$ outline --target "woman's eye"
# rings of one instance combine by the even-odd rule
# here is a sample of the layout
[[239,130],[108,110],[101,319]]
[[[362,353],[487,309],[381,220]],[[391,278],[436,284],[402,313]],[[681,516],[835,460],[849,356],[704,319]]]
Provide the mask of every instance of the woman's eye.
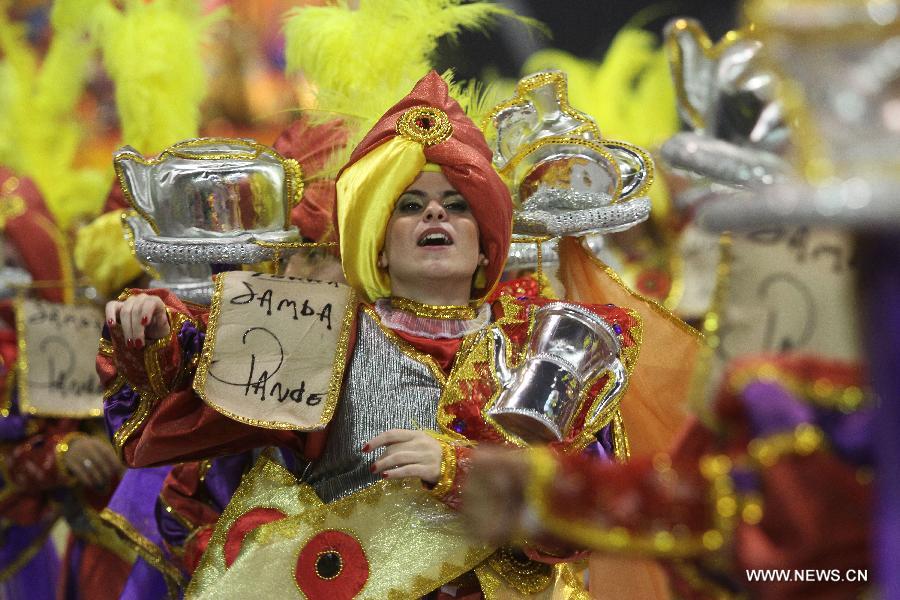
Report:
[[397,205],[397,210],[402,213],[412,213],[421,210],[423,204],[422,201],[415,197],[409,198],[401,197]]
[[444,205],[446,211],[459,213],[466,212],[469,208],[468,202],[461,196],[454,196],[446,199],[445,198]]

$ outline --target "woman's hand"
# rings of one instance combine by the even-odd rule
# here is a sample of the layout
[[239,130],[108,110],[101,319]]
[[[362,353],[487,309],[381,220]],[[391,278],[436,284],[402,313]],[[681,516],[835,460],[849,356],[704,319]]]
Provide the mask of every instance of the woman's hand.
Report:
[[525,488],[527,484],[529,469],[528,463],[522,452],[499,447],[484,447],[476,450],[473,455],[472,464],[463,493],[462,511],[467,518],[472,533],[485,540],[499,544],[508,542],[512,533],[521,530],[525,501]]
[[372,473],[381,473],[384,478],[395,478],[416,477],[429,484],[436,484],[440,476],[440,468],[442,456],[442,444],[430,435],[420,430],[391,429],[375,437],[363,447],[362,452],[372,452],[384,446],[385,452],[372,466]]
[[129,297],[124,301],[111,301],[106,304],[105,313],[107,324],[111,327],[117,322],[121,324],[123,334],[127,346],[139,349],[143,347],[146,340],[153,340],[166,337],[171,332],[165,305],[159,297],[146,294],[137,294]]
[[107,488],[111,483],[121,475],[124,469],[109,443],[94,437],[86,436],[73,439],[69,444],[69,448],[62,457],[65,467],[75,478],[82,485],[99,489]]

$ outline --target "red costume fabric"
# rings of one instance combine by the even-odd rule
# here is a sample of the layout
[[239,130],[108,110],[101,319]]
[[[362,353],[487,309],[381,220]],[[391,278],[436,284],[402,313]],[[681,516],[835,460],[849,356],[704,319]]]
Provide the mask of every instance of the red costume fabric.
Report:
[[[750,597],[770,599],[843,598],[860,596],[867,582],[848,576],[861,571],[871,574],[870,541],[872,489],[860,438],[860,421],[868,418],[867,407],[834,404],[833,398],[854,398],[863,380],[859,367],[799,356],[753,358],[734,365],[713,407],[717,425],[711,428],[695,420],[689,423],[670,453],[636,459],[624,464],[600,464],[575,455],[558,460],[554,473],[529,500],[557,538],[588,545],[600,551],[643,555],[663,559],[677,597],[705,599],[750,592]],[[750,573],[764,568],[788,574],[783,580],[752,579]],[[807,577],[807,572],[826,573],[829,578]]]

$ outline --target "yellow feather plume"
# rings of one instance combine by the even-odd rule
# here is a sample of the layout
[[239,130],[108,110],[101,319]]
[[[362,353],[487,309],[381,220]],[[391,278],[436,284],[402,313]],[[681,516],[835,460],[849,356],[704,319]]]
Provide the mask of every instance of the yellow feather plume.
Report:
[[[337,114],[349,119],[352,130],[347,148],[351,150],[359,139],[387,109],[403,97],[432,66],[430,61],[440,39],[448,36],[452,38],[463,30],[483,30],[499,16],[516,16],[508,9],[496,4],[479,2],[465,3],[461,0],[360,0],[358,10],[351,10],[345,0],[341,0],[334,6],[297,8],[287,12],[285,26],[287,71],[301,71],[316,89],[316,109],[332,116]],[[479,105],[480,90],[456,85],[454,90],[469,96],[473,107]]]
[[201,44],[209,25],[223,16],[221,11],[203,17],[199,2],[191,0],[156,0],[148,4],[142,0],[126,0],[123,10],[108,9],[103,13],[99,28],[104,64],[116,86],[115,98],[122,129],[122,141],[143,153],[156,153],[176,142],[199,135],[200,104],[206,93],[206,77],[201,56]]
[[58,0],[51,16],[54,32],[46,55],[40,62],[35,51],[28,43],[23,29],[6,18],[6,3],[0,3],[0,84],[0,162],[32,179],[40,190],[49,208],[64,229],[77,218],[96,213],[102,204],[109,175],[97,170],[77,167],[79,146],[86,134],[76,112],[76,106],[82,95],[94,45],[86,32],[96,9],[105,0]]
[[121,221],[122,210],[115,210],[102,215],[89,224],[80,228],[77,235],[74,253],[75,266],[85,275],[101,296],[114,297],[126,284],[139,276],[142,272],[141,266],[133,256],[130,245],[123,234],[123,227]]

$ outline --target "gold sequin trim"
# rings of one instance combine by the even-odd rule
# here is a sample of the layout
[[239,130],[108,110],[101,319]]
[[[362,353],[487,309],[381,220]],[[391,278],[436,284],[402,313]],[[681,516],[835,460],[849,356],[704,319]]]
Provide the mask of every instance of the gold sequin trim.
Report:
[[403,297],[396,296],[392,296],[390,300],[391,306],[395,309],[410,313],[422,318],[441,319],[447,320],[451,319],[462,320],[470,320],[476,318],[477,314],[477,309],[471,306],[423,304]]
[[680,534],[665,530],[643,533],[634,533],[621,526],[601,527],[590,521],[563,518],[556,515],[548,502],[549,492],[553,487],[557,471],[555,458],[550,451],[541,448],[528,451],[531,473],[526,489],[526,502],[535,512],[540,523],[549,533],[567,541],[593,550],[671,558],[686,558],[719,550],[726,545],[734,530],[741,503],[735,494],[730,474],[732,466],[730,459],[723,455],[704,457],[701,461],[701,472],[708,481],[712,504],[715,508],[713,519],[714,526],[700,534]]
[[551,565],[531,560],[524,556],[517,556],[511,548],[505,547],[498,550],[486,560],[487,564],[499,575],[504,579],[506,583],[521,594],[530,595],[537,594],[544,591],[551,585],[553,577],[553,569]]
[[135,551],[149,564],[158,570],[164,577],[168,590],[169,598],[178,598],[178,592],[186,583],[181,571],[164,556],[161,549],[138,531],[132,525],[125,517],[113,511],[107,507],[100,514],[100,518],[114,528],[121,537],[132,546]]
[[176,338],[181,328],[185,322],[192,321],[185,315],[167,308],[170,325],[170,331],[167,336],[154,341],[145,348],[144,353],[145,370],[150,384],[148,388],[134,388],[140,397],[138,407],[134,412],[113,435],[113,444],[120,457],[124,457],[124,447],[129,438],[142,426],[156,402],[169,393],[162,374],[162,370],[159,361],[159,352],[169,346]]
[[441,441],[441,458],[439,476],[438,480],[430,492],[434,496],[438,498],[442,498],[452,489],[456,476],[457,467],[456,460],[456,449],[453,444],[445,441]]
[[807,456],[827,446],[826,437],[820,429],[806,422],[797,426],[793,431],[775,434],[762,438],[753,439],[748,445],[748,452],[752,460],[760,467],[770,467],[786,456]]
[[440,109],[428,106],[421,106],[408,109],[399,118],[396,125],[396,131],[401,137],[421,144],[426,147],[442,143],[451,137],[453,130],[449,117]]
[[867,400],[867,394],[861,387],[853,385],[848,386],[835,384],[826,378],[819,378],[813,381],[806,381],[772,363],[763,363],[748,366],[734,371],[729,376],[727,385],[733,393],[739,394],[750,384],[756,382],[776,382],[799,399],[809,401],[819,406],[848,413],[858,410]]
[[[8,221],[19,217],[25,213],[27,208],[24,200],[21,196],[15,195],[11,195],[7,196],[6,188],[10,180],[14,180],[17,187],[19,181],[15,178],[9,178],[4,183],[3,194],[4,192],[3,202],[0,202],[0,231],[5,230]],[[12,187],[11,192],[16,187]]]

